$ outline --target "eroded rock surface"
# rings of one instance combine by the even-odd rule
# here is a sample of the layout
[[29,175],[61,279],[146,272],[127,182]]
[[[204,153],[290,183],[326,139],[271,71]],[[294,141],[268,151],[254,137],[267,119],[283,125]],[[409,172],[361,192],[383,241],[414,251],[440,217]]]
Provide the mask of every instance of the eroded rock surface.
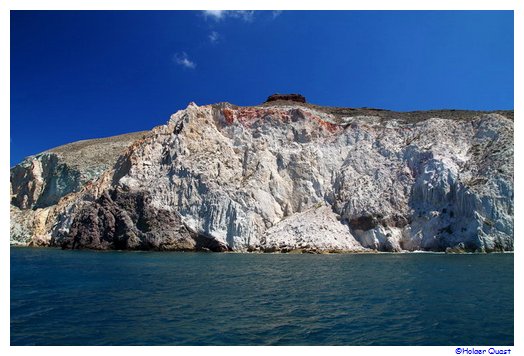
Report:
[[513,112],[483,112],[446,111],[403,113],[365,109],[324,108],[308,104],[276,101],[253,107],[239,107],[226,103],[203,106],[192,104],[173,115],[167,123],[148,132],[71,144],[29,158],[11,169],[11,243],[59,246],[66,248],[240,251],[400,251],[407,250],[456,251],[513,251]]

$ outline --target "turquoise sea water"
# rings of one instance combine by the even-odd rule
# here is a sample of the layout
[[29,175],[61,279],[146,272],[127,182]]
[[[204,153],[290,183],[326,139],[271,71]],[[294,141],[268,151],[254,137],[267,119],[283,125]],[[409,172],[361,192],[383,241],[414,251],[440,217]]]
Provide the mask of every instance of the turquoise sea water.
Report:
[[55,249],[11,248],[11,345],[513,345],[513,254],[465,255],[423,254],[297,255],[281,254],[189,253],[65,251]]

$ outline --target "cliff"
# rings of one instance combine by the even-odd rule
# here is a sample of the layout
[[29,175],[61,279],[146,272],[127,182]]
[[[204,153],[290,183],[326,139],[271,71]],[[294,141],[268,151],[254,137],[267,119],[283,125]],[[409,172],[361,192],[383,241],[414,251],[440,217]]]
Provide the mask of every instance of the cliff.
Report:
[[70,144],[30,157],[11,169],[11,244],[103,249],[249,251],[400,251],[404,250],[455,251],[512,251],[513,245],[513,112],[433,111],[403,113],[369,109],[328,108],[304,103],[276,100],[252,107],[239,107],[226,103],[203,106],[192,104],[171,116],[168,122],[149,131]]

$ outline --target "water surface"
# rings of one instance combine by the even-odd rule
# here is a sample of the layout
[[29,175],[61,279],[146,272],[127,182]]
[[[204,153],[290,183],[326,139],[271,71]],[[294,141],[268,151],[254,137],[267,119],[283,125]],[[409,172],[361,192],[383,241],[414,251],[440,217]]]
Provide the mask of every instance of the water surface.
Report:
[[513,345],[513,254],[465,255],[423,254],[364,254],[324,255],[191,253],[64,251],[55,249],[11,247],[11,345]]

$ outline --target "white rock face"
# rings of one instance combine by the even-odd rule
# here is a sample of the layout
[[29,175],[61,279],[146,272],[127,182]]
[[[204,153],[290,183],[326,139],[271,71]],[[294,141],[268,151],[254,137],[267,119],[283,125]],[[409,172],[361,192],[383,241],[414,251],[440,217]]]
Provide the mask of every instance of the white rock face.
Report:
[[348,226],[340,222],[340,217],[334,213],[330,206],[324,206],[314,207],[306,211],[294,214],[275,225],[267,230],[261,245],[268,251],[284,251],[303,250],[307,251],[311,250],[320,251],[366,251],[350,232]]
[[513,120],[499,114],[452,112],[418,113],[393,113],[369,110],[335,110],[290,102],[254,107],[237,107],[226,103],[199,107],[193,103],[172,116],[168,123],[130,141],[127,150],[115,159],[114,166],[98,170],[87,183],[78,179],[60,191],[54,190],[51,201],[40,198],[50,178],[41,175],[42,156],[34,158],[31,165],[26,162],[12,169],[12,192],[11,243],[61,245],[65,247],[163,249],[203,249],[245,251],[359,251],[369,249],[386,251],[417,250],[441,251],[458,246],[471,251],[513,250]]

